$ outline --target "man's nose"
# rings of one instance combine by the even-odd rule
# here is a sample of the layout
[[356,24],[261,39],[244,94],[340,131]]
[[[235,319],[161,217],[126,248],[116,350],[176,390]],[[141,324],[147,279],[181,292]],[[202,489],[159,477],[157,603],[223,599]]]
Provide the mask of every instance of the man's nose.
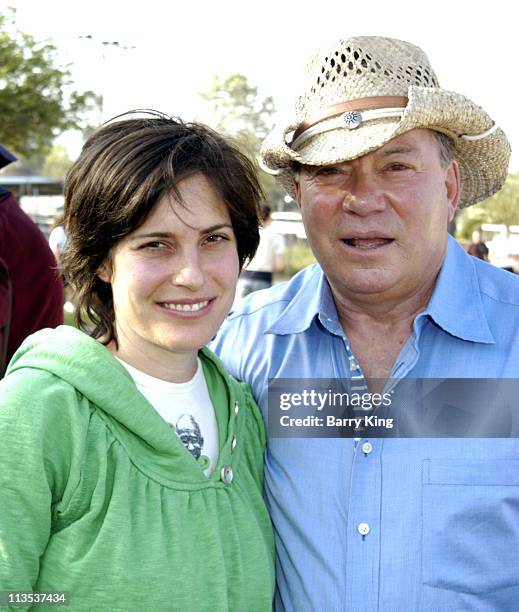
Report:
[[348,189],[344,196],[342,206],[344,210],[361,216],[365,216],[375,212],[380,212],[384,210],[386,205],[383,193],[379,188],[376,177],[371,173],[358,171],[354,173]]

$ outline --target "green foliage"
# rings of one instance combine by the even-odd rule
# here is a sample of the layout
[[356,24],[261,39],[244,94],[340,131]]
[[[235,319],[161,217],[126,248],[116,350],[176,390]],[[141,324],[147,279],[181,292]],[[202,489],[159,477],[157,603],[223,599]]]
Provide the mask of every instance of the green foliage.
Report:
[[[214,77],[211,87],[207,92],[199,94],[209,103],[211,113],[208,123],[216,130],[233,138],[244,153],[254,160],[258,161],[260,148],[263,141],[272,128],[275,109],[273,98],[269,96],[262,99],[259,97],[257,87],[252,86],[244,74],[232,74],[225,78]],[[283,204],[283,193],[277,184],[273,176],[261,171],[259,175],[261,184],[269,202],[273,209],[281,209]]]
[[70,158],[66,149],[63,145],[58,145],[54,144],[49,153],[44,160],[41,171],[41,174],[46,177],[54,178],[63,180],[73,162]]
[[246,76],[241,74],[232,74],[226,78],[214,77],[212,85],[208,92],[200,94],[204,99],[210,103],[213,117],[212,124],[215,129],[233,137],[250,153],[256,153],[261,143],[272,127],[272,116],[275,110],[272,97],[267,97],[262,100],[258,99],[258,93],[257,88],[250,85]]
[[463,210],[457,219],[457,236],[461,239],[470,239],[473,230],[479,227],[484,223],[511,225],[519,225],[519,174],[511,174],[508,177],[502,189],[490,198],[478,204]]
[[0,115],[2,119],[0,123],[0,142],[17,154],[25,157],[46,155],[54,138],[64,130],[82,127],[81,114],[98,103],[98,98],[91,92],[80,93],[72,90],[72,80],[70,71],[66,67],[58,66],[56,58],[56,48],[51,44],[36,41],[32,36],[17,29],[15,23],[15,10],[8,9],[0,14]]
[[305,267],[316,262],[316,260],[308,244],[305,240],[297,240],[297,241],[288,246],[285,252],[285,265],[284,274],[290,277]]

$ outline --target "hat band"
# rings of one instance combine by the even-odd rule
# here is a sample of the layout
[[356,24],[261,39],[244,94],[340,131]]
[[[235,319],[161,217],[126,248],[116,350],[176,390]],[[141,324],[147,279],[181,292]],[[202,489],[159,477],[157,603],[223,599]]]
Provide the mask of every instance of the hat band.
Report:
[[[388,117],[401,117],[409,99],[404,96],[376,96],[365,98],[357,99],[333,105],[304,121],[296,130],[291,138],[291,143],[286,143],[295,150],[310,138],[319,133],[334,129],[341,128],[356,129],[364,121]],[[330,122],[325,126],[319,126],[320,122],[341,115],[334,122]]]

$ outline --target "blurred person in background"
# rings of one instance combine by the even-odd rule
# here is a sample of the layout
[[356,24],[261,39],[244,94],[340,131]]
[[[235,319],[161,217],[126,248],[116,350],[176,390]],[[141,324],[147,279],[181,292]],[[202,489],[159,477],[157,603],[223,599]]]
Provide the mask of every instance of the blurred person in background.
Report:
[[264,203],[261,207],[261,212],[260,216],[261,226],[259,230],[260,236],[260,243],[257,252],[252,260],[241,273],[238,285],[238,293],[242,298],[251,293],[258,290],[268,288],[272,285],[273,278],[273,274],[283,271],[285,263],[284,259],[285,243],[283,236],[276,231],[272,225],[271,208]]
[[59,271],[60,272],[64,287],[64,311],[67,313],[74,313],[74,298],[73,293],[67,282],[65,277],[62,272],[62,260],[67,243],[67,236],[63,224],[63,215],[59,215],[55,220],[54,225],[49,235],[48,244],[57,262]]
[[471,255],[484,261],[488,261],[489,249],[483,241],[481,231],[480,229],[475,229],[472,234],[472,241],[467,248],[467,252]]
[[489,249],[489,259],[492,264],[506,271],[514,273],[518,271],[519,259],[519,235],[512,236],[508,225],[504,225],[502,232],[495,235],[488,245]]
[[88,140],[66,179],[64,222],[68,243],[62,261],[63,271],[76,295],[76,328],[64,326],[29,336],[12,360],[0,388],[0,591],[69,592],[69,611],[115,610],[270,611],[274,582],[272,527],[262,496],[265,433],[262,418],[247,386],[235,381],[205,345],[214,335],[232,304],[241,265],[254,254],[258,241],[258,212],[262,194],[252,164],[223,138],[202,124],[187,124],[150,111],[145,117],[123,117],[98,129]]
[[[40,329],[48,327],[55,327],[63,323],[63,285],[59,274],[56,269],[56,262],[43,234],[37,226],[21,208],[14,195],[6,189],[0,187],[0,379],[3,375],[7,364],[18,347],[27,336]],[[0,144],[0,168],[4,167],[17,158]]]

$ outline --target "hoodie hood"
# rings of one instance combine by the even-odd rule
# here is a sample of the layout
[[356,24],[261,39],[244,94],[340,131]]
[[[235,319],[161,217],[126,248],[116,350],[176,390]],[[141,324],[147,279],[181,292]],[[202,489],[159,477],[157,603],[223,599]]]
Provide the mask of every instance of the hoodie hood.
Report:
[[[115,436],[126,448],[131,457],[140,465],[145,465],[148,473],[159,472],[169,480],[191,482],[199,475],[201,484],[209,481],[200,469],[195,459],[159,414],[139,391],[129,373],[102,344],[75,328],[68,326],[61,326],[55,329],[44,329],[28,337],[13,357],[6,372],[6,376],[25,368],[43,370],[68,383],[87,399]],[[215,410],[219,429],[220,445],[220,458],[218,465],[225,459],[227,445],[230,449],[229,431],[234,428],[234,411],[230,411],[230,402],[236,401],[234,394],[237,385],[230,385],[230,377],[215,356],[206,349],[202,349],[200,355],[210,395],[214,404],[217,393],[219,409]],[[222,377],[227,384],[221,384]]]

